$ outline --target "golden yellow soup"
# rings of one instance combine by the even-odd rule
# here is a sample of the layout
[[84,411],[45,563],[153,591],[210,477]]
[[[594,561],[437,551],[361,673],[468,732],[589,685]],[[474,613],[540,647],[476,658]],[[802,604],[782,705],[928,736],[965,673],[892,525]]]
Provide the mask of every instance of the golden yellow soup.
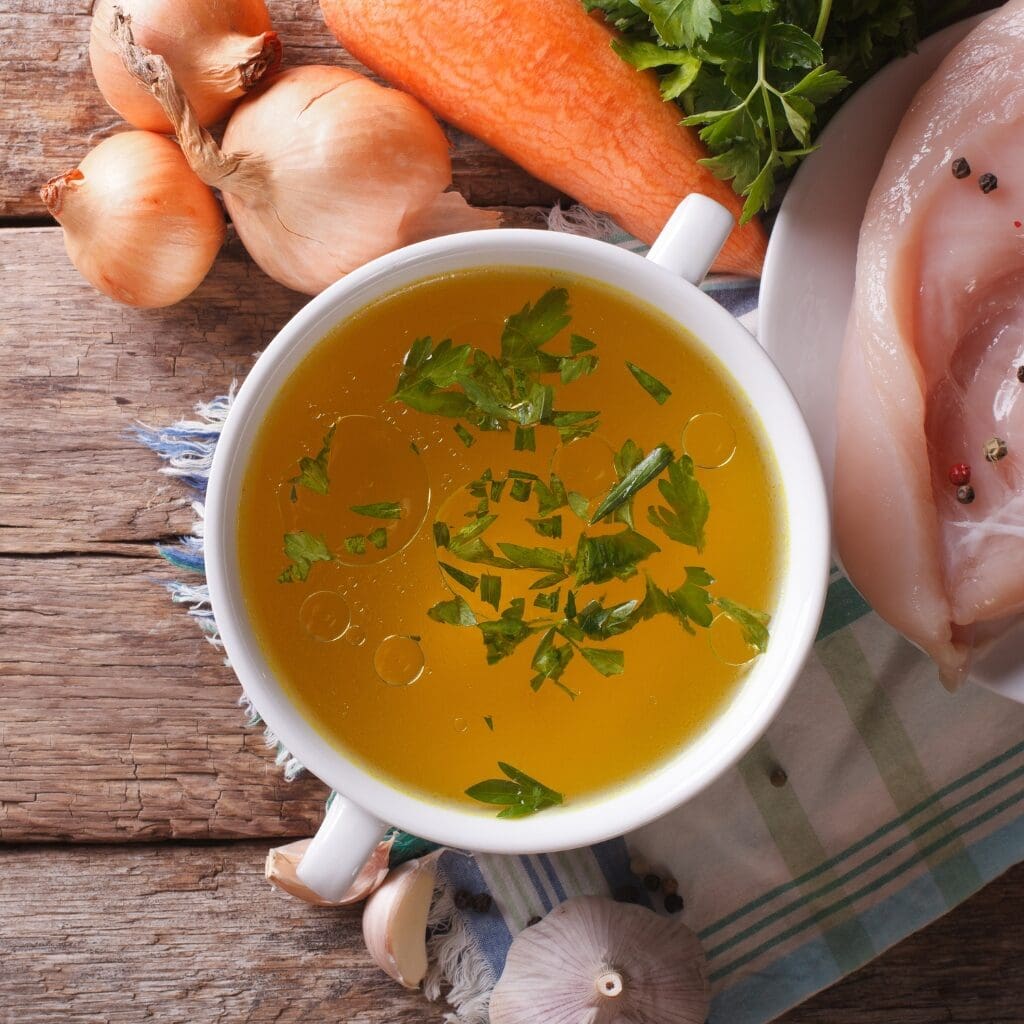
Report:
[[769,617],[785,541],[775,469],[750,403],[688,333],[652,308],[598,282],[553,271],[508,268],[432,277],[373,303],[330,333],[297,368],[265,416],[249,460],[239,510],[238,554],[246,606],[264,654],[287,693],[323,735],[370,771],[409,791],[511,817],[593,795],[634,778],[673,755],[721,709],[770,637]]

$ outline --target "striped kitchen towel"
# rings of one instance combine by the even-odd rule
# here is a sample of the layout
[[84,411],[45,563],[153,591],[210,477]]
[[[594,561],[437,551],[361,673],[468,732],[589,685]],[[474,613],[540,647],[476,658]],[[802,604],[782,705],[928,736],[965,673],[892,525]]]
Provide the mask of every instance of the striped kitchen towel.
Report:
[[[427,995],[446,994],[456,1021],[486,1023],[488,998],[514,936],[532,919],[573,895],[632,889],[639,899],[665,909],[630,876],[629,859],[640,857],[658,873],[678,879],[685,921],[697,932],[706,948],[713,994],[710,1024],[762,1024],[861,966],[890,946],[939,917],[1024,857],[1024,708],[969,684],[952,696],[939,685],[932,664],[869,610],[845,577],[835,572],[815,650],[788,703],[763,738],[733,771],[692,802],[636,833],[586,850],[532,857],[504,857],[447,851],[440,862],[449,888],[436,912]],[[227,397],[200,408],[201,419],[161,430],[140,430],[141,439],[168,460],[167,468],[197,490],[197,513],[219,428],[230,402]],[[174,599],[187,605],[209,637],[217,637],[202,579],[202,531],[163,554],[195,576],[171,587]],[[721,279],[705,287],[756,330],[756,289]],[[455,909],[452,892],[489,892],[493,901],[487,913]],[[279,759],[292,773],[299,768],[282,750]],[[613,242],[639,248],[630,238],[607,236]],[[607,230],[588,220],[589,231]]]

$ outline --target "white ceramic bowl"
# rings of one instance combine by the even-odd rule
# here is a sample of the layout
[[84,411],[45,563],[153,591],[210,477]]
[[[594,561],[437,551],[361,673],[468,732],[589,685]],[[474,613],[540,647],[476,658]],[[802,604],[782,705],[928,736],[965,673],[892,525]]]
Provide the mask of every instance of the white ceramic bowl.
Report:
[[[475,851],[514,853],[553,851],[581,846],[625,833],[665,813],[701,791],[749,749],[781,707],[811,648],[823,605],[828,571],[829,531],[826,497],[813,444],[795,401],[771,361],[738,321],[697,288],[733,223],[724,210],[703,196],[691,196],[682,204],[648,258],[591,239],[542,231],[492,230],[439,238],[387,255],[354,272],[311,301],[281,331],[259,359],[238,394],[216,450],[207,500],[206,565],[213,610],[231,663],[247,695],[283,744],[313,773],[339,793],[300,868],[300,878],[327,898],[340,897],[387,823],[442,844]],[[729,703],[703,733],[664,764],[600,798],[576,801],[521,820],[498,820],[490,810],[436,803],[396,788],[351,761],[296,710],[270,670],[246,614],[238,573],[236,525],[240,487],[251,447],[268,408],[288,376],[329,330],[372,300],[429,276],[483,266],[552,268],[604,282],[637,296],[689,329],[719,361],[756,408],[777,462],[790,541],[775,608],[768,651],[759,657]]]

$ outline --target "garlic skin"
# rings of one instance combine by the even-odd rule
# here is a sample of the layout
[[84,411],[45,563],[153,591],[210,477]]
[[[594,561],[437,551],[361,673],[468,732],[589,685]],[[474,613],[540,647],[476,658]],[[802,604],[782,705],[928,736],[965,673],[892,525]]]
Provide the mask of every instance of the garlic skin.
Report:
[[675,917],[666,919],[645,908],[594,896],[582,896],[559,905],[537,924],[518,933],[510,948],[504,971],[490,998],[490,1024],[705,1024],[710,1001],[704,953],[697,937]]
[[119,302],[143,309],[169,306],[188,296],[203,281],[223,243],[226,229],[223,213],[211,190],[197,178],[176,143],[153,133],[132,131],[110,137],[91,151],[77,168],[51,179],[39,192],[49,211],[63,227],[65,246],[72,263],[95,288]]
[[323,899],[302,883],[297,876],[297,868],[312,839],[301,840],[269,850],[265,865],[265,878],[276,888],[311,905],[322,906],[343,906],[359,902],[370,896],[384,881],[388,874],[389,856],[395,839],[391,838],[381,842],[363,867],[350,888],[340,900],[334,902]]
[[221,121],[244,94],[280,65],[281,47],[263,0],[96,0],[91,24],[89,54],[94,77],[107,103],[134,127],[162,133],[173,132],[172,125],[154,97],[127,72],[113,32],[115,10],[130,17],[137,43],[163,56],[192,103],[203,126]]
[[383,971],[406,988],[416,989],[427,973],[428,963],[425,933],[436,882],[436,861],[441,851],[437,851],[423,858],[407,862],[390,873],[382,885],[368,899],[363,912],[362,922],[364,941],[373,960]]

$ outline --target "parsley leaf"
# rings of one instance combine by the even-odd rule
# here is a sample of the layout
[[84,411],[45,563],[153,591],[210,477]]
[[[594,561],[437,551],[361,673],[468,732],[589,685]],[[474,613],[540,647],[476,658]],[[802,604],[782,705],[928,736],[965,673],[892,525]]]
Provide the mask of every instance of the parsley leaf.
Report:
[[479,582],[478,577],[462,570],[443,561],[439,561],[440,566],[451,578],[471,592],[475,592]]
[[525,599],[515,598],[497,620],[483,621],[477,623],[483,637],[488,664],[493,664],[512,654],[519,645],[545,626],[524,621]]
[[637,574],[637,564],[661,549],[654,542],[630,529],[626,528],[614,534],[598,536],[581,535],[579,541],[575,558],[575,582],[577,586],[606,582],[614,578],[625,580]]
[[465,626],[477,625],[477,621],[472,609],[460,595],[449,600],[440,602],[428,610],[428,617],[437,622],[450,625]]
[[336,429],[336,423],[329,428],[323,440],[321,449],[316,458],[302,457],[299,462],[299,474],[289,480],[291,486],[291,499],[294,503],[297,499],[296,486],[302,486],[319,495],[327,495],[329,490],[328,462],[333,439]]
[[284,534],[283,552],[292,564],[279,575],[278,582],[288,583],[305,581],[308,577],[312,564],[320,561],[329,562],[334,560],[334,556],[328,548],[325,539],[321,536],[313,535],[305,531]]
[[663,405],[671,395],[671,390],[659,380],[643,369],[628,361],[626,365],[630,372],[637,381],[659,405]]
[[555,539],[561,538],[562,534],[562,517],[559,515],[548,518],[527,518],[527,521],[540,536]]
[[501,577],[488,574],[482,574],[480,578],[480,597],[483,602],[492,605],[496,611],[499,609],[501,599],[502,585]]
[[603,676],[621,675],[624,671],[624,652],[620,650],[581,647],[579,650],[584,659]]
[[563,795],[541,783],[524,772],[500,760],[497,765],[506,779],[488,779],[471,786],[465,791],[466,795],[480,802],[504,807],[498,815],[499,819],[523,817],[563,803]]
[[345,539],[344,545],[347,552],[354,555],[361,555],[365,553],[366,549],[367,538],[362,535],[354,535]]
[[[616,457],[616,469],[629,462],[633,463],[625,474],[612,488],[591,517],[590,524],[594,525],[630,501],[635,494],[661,474],[673,461],[674,455],[667,445],[659,444],[647,456],[637,461],[633,461],[640,450],[634,445],[630,448],[624,447]],[[627,445],[634,444],[628,440]],[[630,512],[629,521],[633,518]]]
[[385,527],[379,527],[372,530],[367,536],[367,540],[378,550],[382,550],[387,547],[388,539],[388,533]]
[[710,506],[706,493],[694,474],[693,458],[684,455],[668,467],[668,479],[659,480],[659,491],[670,508],[649,506],[648,513],[649,521],[663,531],[671,539],[702,550],[705,542],[704,528],[708,518]]
[[350,510],[356,514],[371,518],[394,520],[402,518],[404,511],[402,505],[397,502],[380,502],[363,505],[350,506]]
[[770,621],[770,617],[767,613],[751,610],[737,603],[724,598],[716,598],[715,603],[727,616],[740,626],[744,640],[763,654],[767,648],[769,636],[767,627]]

